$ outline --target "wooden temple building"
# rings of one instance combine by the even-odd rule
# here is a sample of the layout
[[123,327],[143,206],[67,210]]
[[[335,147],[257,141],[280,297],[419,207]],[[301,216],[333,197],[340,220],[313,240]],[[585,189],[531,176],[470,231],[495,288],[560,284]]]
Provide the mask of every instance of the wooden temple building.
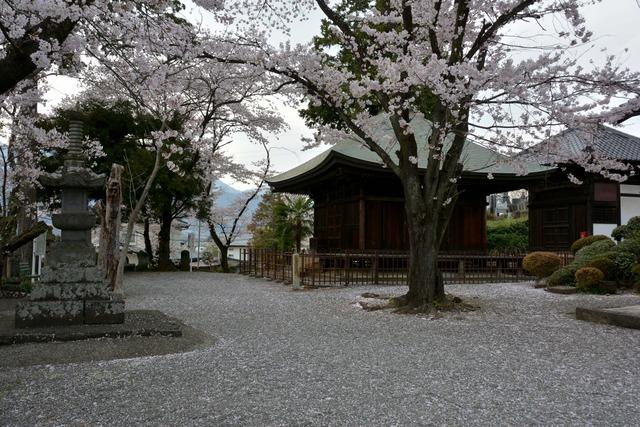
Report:
[[[571,243],[583,235],[610,235],[614,228],[622,224],[626,224],[630,218],[640,215],[640,180],[635,171],[640,164],[640,138],[622,132],[606,126],[600,126],[593,132],[569,130],[554,136],[560,142],[553,145],[562,151],[562,159],[580,158],[586,154],[599,158],[614,160],[630,166],[629,170],[619,172],[627,176],[623,182],[608,180],[598,173],[590,173],[568,160],[561,161],[561,166],[549,172],[547,178],[541,182],[533,182],[529,189],[529,247],[533,250],[567,250]],[[581,180],[580,184],[571,183],[568,177],[569,173]],[[538,155],[538,160],[543,163],[548,162],[546,155]]]
[[[640,185],[621,185],[587,174],[573,171],[584,180],[582,185],[572,184],[566,177],[566,172],[560,168],[546,166],[543,157],[520,162],[517,170],[507,162],[505,156],[471,141],[467,141],[462,156],[463,173],[458,182],[460,194],[448,227],[447,235],[441,251],[487,253],[486,205],[488,195],[521,189],[529,190],[529,244],[531,249],[567,250],[571,243],[585,233],[610,233],[614,227],[640,212]],[[314,200],[314,232],[310,248],[320,252],[338,250],[393,251],[407,249],[408,245],[402,188],[399,179],[389,170],[383,167],[380,158],[354,138],[345,140],[301,165],[268,180],[269,185],[276,191],[309,195]],[[637,157],[640,161],[640,139],[603,127],[603,145],[619,143],[620,138],[637,148]],[[429,123],[413,121],[412,126],[417,136],[426,138]],[[390,144],[387,151],[393,156],[396,149]],[[585,149],[574,141],[573,149]],[[391,129],[382,127],[381,132],[390,134]],[[610,136],[614,132],[618,139]],[[427,156],[421,155],[420,162]]]

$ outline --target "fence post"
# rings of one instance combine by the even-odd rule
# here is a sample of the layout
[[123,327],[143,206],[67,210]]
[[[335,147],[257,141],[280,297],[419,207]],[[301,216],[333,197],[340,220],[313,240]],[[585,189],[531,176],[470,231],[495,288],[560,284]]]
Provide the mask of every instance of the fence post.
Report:
[[[311,261],[311,266],[310,270],[311,274],[311,285],[315,287],[315,279],[316,271],[320,271],[320,268],[316,269],[316,254],[315,252],[311,252],[311,256],[309,257]],[[318,257],[318,268],[320,264],[320,259]]]
[[301,264],[300,253],[292,253],[292,289],[297,290],[302,289],[301,284],[300,276]]
[[373,270],[374,280],[374,284],[379,284],[379,260],[378,251],[376,250],[374,254],[373,265],[372,264]]
[[349,273],[350,261],[349,254],[347,253],[345,253],[345,286],[348,286],[349,284]]

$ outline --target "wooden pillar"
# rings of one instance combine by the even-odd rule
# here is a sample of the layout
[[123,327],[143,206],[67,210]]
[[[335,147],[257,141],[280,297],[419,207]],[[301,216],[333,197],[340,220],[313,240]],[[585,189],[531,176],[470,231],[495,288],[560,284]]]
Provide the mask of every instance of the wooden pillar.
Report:
[[366,206],[366,202],[364,196],[364,191],[360,188],[359,201],[359,232],[358,247],[361,251],[365,249],[366,241],[366,225],[365,223],[366,219],[365,212]]
[[300,278],[301,266],[301,259],[299,253],[294,253],[292,256],[292,289],[301,289],[301,282]]

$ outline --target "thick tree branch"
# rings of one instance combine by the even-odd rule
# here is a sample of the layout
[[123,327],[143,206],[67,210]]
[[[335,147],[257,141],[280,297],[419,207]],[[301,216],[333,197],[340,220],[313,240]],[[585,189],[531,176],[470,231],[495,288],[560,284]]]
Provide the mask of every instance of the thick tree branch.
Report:
[[41,69],[31,60],[31,55],[39,50],[39,45],[38,39],[34,37],[37,33],[39,39],[48,40],[55,40],[61,45],[75,28],[76,22],[66,19],[60,22],[56,22],[51,19],[45,19],[44,21],[33,27],[23,36],[19,39],[13,41],[12,45],[7,49],[6,54],[0,61],[0,95],[12,90],[19,82]]

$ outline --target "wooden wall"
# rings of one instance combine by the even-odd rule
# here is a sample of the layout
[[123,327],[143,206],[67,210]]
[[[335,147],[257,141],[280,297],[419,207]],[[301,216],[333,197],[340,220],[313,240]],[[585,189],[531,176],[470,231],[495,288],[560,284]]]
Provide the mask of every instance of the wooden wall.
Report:
[[552,185],[542,188],[535,188],[530,191],[529,222],[529,247],[533,250],[554,250],[563,251],[568,250],[571,244],[580,237],[580,232],[589,232],[588,209],[588,190],[581,186],[563,184],[556,186]]
[[[351,195],[340,200],[315,200],[314,243],[317,251],[343,250],[404,250],[408,248],[408,235],[403,200],[390,200],[362,194],[363,204],[360,196]],[[466,251],[485,252],[487,247],[486,230],[486,203],[483,195],[472,199],[468,198],[460,200],[454,210],[442,248],[447,251]],[[360,228],[360,218],[364,218],[364,230]],[[364,213],[359,212],[364,207]],[[360,238],[362,232],[364,239]]]

